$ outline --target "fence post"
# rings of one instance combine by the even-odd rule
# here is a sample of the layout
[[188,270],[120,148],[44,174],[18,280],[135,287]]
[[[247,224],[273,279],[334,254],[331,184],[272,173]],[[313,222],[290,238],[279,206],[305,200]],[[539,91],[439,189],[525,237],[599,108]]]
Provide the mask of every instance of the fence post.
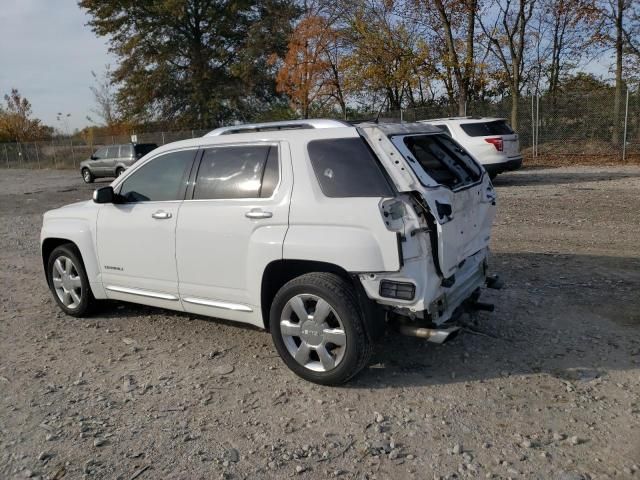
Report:
[[535,124],[534,103],[534,96],[532,93],[531,100],[531,119],[532,137],[531,141],[532,151],[532,155],[535,159],[536,155],[535,148]]
[[72,137],[70,140],[71,151],[72,155],[72,159],[74,167],[76,167],[75,154],[75,150],[74,152]]
[[539,117],[540,103],[540,96],[536,94],[536,156],[538,156],[539,152],[539,129],[540,121]]
[[162,140],[162,145],[166,144],[165,143],[165,136],[163,131],[161,132]]
[[16,141],[17,146],[19,161],[19,167],[22,168],[23,160],[23,156],[22,152],[21,143],[17,142]]
[[626,153],[627,133],[628,119],[629,97],[629,88],[627,88],[626,97],[625,111],[624,126],[623,143],[622,158],[622,162],[625,163],[626,159]]
[[39,155],[38,146],[37,142],[34,142],[35,150],[36,150],[36,154],[38,169],[40,169],[41,168],[40,163]]
[[403,110],[404,109],[400,108],[400,123],[403,123]]
[[194,130],[191,130],[192,138],[194,138]]
[[58,168],[57,164],[57,160],[55,150],[54,141],[52,137],[51,141],[51,145],[54,161],[54,168],[56,169]]
[[7,168],[9,168],[9,162],[7,148],[6,144],[4,144],[4,149],[5,157]]

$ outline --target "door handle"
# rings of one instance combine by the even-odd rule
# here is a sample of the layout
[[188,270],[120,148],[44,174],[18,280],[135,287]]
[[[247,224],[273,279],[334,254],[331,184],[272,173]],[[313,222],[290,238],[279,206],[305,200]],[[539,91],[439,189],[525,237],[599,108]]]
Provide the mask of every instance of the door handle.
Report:
[[160,210],[152,214],[152,218],[157,219],[168,219],[172,217],[172,215],[171,213]]
[[245,213],[245,217],[252,219],[259,219],[270,218],[273,216],[272,212],[264,211],[260,209],[253,209]]

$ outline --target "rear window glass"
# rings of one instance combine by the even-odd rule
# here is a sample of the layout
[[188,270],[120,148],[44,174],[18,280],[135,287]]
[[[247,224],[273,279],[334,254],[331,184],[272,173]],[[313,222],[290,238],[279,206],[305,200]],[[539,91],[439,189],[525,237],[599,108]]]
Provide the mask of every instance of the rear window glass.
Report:
[[453,189],[477,181],[480,177],[482,172],[480,168],[466,152],[445,135],[411,135],[403,137],[403,143],[425,172],[438,183]]
[[138,144],[134,146],[136,154],[138,157],[142,157],[156,148],[157,148],[157,144]]
[[465,133],[470,136],[475,137],[497,135],[507,135],[514,134],[514,132],[508,124],[503,120],[496,120],[498,121],[482,122],[461,124],[460,126]]
[[359,138],[352,138],[317,140],[309,142],[308,151],[312,166],[323,193],[326,197],[379,197],[392,196],[393,192],[374,155],[363,139]]

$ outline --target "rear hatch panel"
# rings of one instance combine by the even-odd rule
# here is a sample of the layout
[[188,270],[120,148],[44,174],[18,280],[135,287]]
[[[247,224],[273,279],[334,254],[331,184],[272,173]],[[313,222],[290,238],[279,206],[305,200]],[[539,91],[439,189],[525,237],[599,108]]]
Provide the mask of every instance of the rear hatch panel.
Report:
[[[375,151],[400,192],[417,192],[423,200],[434,219],[437,232],[438,264],[444,278],[452,277],[467,258],[489,245],[491,227],[495,214],[495,192],[489,179],[482,169],[464,150],[454,151],[459,146],[448,137],[446,142],[441,141],[442,133],[439,129],[425,124],[366,124],[359,127],[361,134]],[[470,173],[465,180],[454,181],[447,177],[447,172],[463,177],[462,169]],[[477,169],[477,173],[471,173],[468,167],[455,167],[452,162],[458,164],[470,161]],[[419,159],[415,155],[422,146],[424,150]],[[437,160],[432,155],[434,150],[440,156]],[[461,155],[469,158],[460,159]],[[430,135],[436,135],[436,140]]]

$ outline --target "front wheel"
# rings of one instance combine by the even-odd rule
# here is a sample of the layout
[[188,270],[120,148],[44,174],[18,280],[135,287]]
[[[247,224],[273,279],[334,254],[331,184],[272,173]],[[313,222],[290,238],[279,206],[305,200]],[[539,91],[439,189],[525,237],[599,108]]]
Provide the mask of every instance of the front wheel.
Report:
[[65,313],[77,317],[86,316],[94,306],[96,301],[91,291],[87,275],[77,249],[72,244],[65,244],[54,249],[49,256],[47,264],[47,279],[55,300],[59,306]]
[[270,313],[270,328],[275,347],[286,365],[301,378],[315,383],[327,385],[338,385],[346,382],[366,366],[372,351],[372,346],[365,331],[362,310],[359,306],[355,290],[351,284],[335,274],[316,272],[303,275],[292,280],[283,286],[275,296]]

